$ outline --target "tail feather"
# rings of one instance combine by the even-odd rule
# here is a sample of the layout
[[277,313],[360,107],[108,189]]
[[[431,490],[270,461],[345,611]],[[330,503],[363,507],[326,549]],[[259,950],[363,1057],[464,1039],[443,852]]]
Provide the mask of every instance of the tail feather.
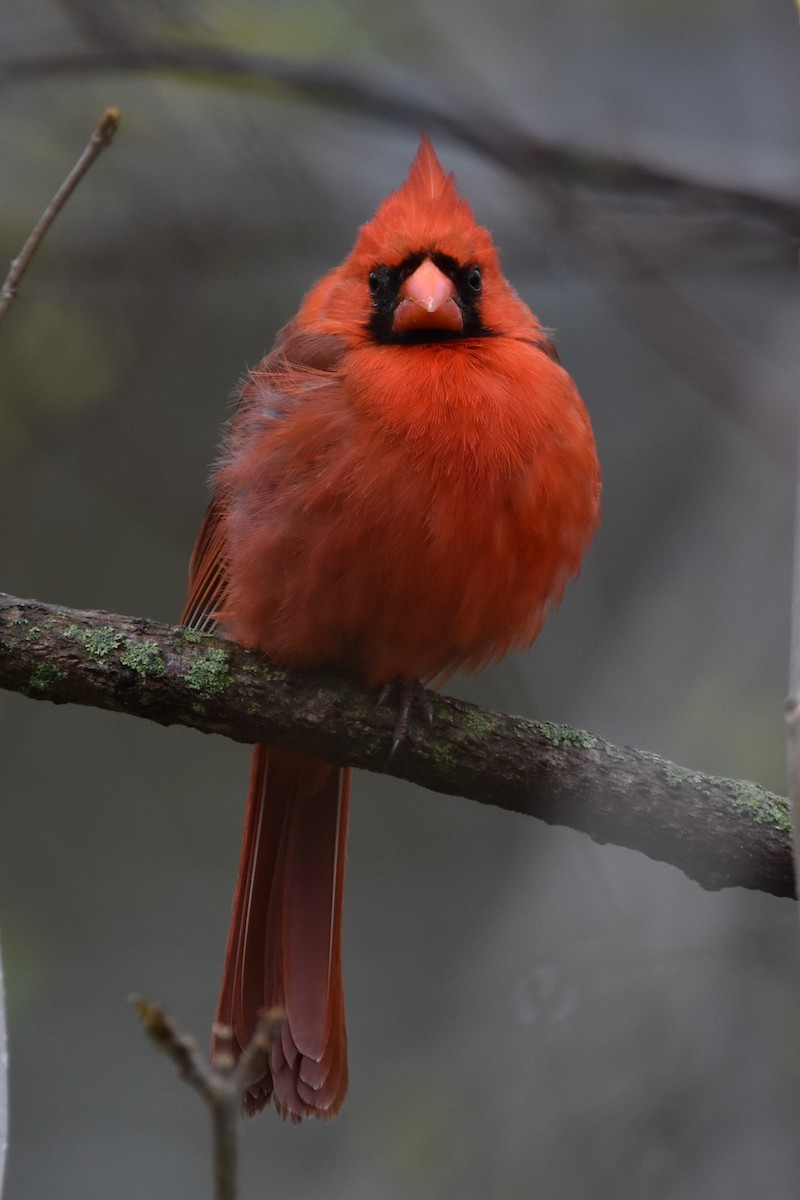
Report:
[[280,1112],[295,1119],[310,1115],[329,1119],[339,1110],[347,1089],[346,1033],[341,968],[341,923],[350,772],[307,757],[258,745],[254,755],[239,870],[217,1019],[233,1028],[234,1042],[241,1049],[250,1041],[261,1008],[282,1007],[288,1015],[279,1041],[272,1049],[267,1073],[249,1087],[245,1102],[247,1112],[256,1112],[273,1099]]

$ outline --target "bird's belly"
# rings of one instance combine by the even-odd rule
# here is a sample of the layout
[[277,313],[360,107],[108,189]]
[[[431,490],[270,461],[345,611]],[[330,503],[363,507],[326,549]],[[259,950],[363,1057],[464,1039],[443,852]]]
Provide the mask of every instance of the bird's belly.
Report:
[[516,476],[482,483],[390,470],[355,489],[321,490],[314,511],[295,512],[279,505],[259,529],[248,528],[246,537],[232,537],[230,628],[232,635],[284,665],[336,663],[354,671],[373,685],[400,675],[430,680],[461,669],[473,670],[535,639],[551,602],[559,599],[567,578],[574,573],[592,528],[587,506],[569,519],[532,478]]

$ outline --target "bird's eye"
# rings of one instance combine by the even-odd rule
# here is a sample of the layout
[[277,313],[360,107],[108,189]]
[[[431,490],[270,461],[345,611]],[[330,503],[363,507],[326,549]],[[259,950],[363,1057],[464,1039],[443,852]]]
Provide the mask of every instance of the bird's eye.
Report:
[[368,279],[368,283],[370,294],[374,297],[378,294],[381,284],[381,277],[378,271],[373,270],[369,274]]
[[476,294],[480,293],[482,289],[482,277],[480,269],[478,267],[474,267],[471,271],[467,279],[468,285],[472,292]]

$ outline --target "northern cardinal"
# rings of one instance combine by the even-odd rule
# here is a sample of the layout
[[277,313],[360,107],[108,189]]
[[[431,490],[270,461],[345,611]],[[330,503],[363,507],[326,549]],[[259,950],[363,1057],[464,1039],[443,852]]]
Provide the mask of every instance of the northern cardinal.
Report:
[[[335,663],[376,687],[399,681],[405,716],[415,681],[440,681],[457,670],[471,671],[531,644],[579,563],[598,524],[600,477],[592,431],[584,405],[541,325],[502,275],[496,249],[424,136],[407,178],[360,230],[348,258],[313,287],[271,351],[247,376],[224,440],[210,505],[194,549],[184,621],[201,629],[215,626],[284,667]],[[261,1008],[281,1006],[287,1019],[263,1077],[249,1088],[244,1105],[252,1114],[273,1099],[281,1115],[333,1117],[347,1089],[346,1033],[341,972],[341,921],[350,770],[260,744],[254,754],[240,863],[217,1020],[230,1026],[239,1049],[248,1044]]]

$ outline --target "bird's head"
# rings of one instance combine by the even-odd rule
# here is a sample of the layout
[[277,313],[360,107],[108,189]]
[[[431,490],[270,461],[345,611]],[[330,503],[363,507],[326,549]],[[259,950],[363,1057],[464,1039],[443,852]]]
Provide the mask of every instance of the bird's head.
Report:
[[469,205],[459,194],[452,174],[444,171],[429,140],[424,135],[405,182],[382,202],[373,218],[360,229],[354,247],[341,267],[330,275],[323,315],[357,335],[384,344],[438,343],[501,334],[528,336],[539,326],[503,276],[496,249],[488,231],[477,223]]

